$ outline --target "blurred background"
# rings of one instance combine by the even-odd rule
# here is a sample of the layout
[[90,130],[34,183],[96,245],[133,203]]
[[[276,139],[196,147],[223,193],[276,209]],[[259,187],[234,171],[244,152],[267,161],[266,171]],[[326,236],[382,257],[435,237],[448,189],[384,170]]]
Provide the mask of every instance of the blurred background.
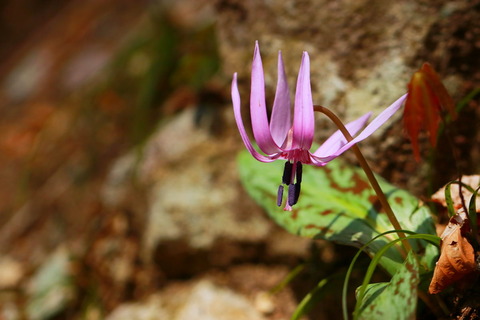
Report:
[[[230,101],[231,74],[238,71],[244,107],[248,101],[250,70],[254,41],[258,39],[264,61],[268,101],[272,101],[276,80],[277,50],[282,50],[292,89],[303,50],[310,52],[314,103],[332,107],[346,122],[372,109],[376,114],[405,92],[410,76],[425,61],[433,63],[456,102],[480,85],[480,1],[402,1],[394,3],[382,0],[338,1],[145,0],[4,0],[0,5],[0,313],[1,319],[289,319],[297,304],[322,277],[347,266],[356,250],[294,236],[277,227],[245,193],[238,179],[235,158],[243,146],[234,121]],[[416,164],[398,118],[361,147],[377,172],[396,184],[424,196],[456,175],[450,151],[439,151],[440,157]],[[464,174],[479,173],[478,98],[469,100],[460,117],[455,139]],[[304,319],[329,319],[340,317],[339,292],[332,292]],[[301,264],[305,268],[289,285],[282,287],[282,281]],[[333,129],[326,120],[319,119],[319,141]]]

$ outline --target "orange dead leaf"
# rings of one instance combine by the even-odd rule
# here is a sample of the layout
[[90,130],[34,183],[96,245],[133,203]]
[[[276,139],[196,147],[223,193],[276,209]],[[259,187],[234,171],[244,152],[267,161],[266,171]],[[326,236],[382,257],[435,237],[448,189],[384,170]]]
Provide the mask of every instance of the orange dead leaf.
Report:
[[429,287],[430,294],[437,294],[453,283],[458,282],[477,270],[474,251],[473,247],[463,235],[462,227],[467,226],[468,221],[464,212],[461,209],[458,214],[451,218],[447,227],[442,235],[441,254],[435,268],[432,280]]
[[424,63],[419,71],[415,72],[408,84],[408,96],[405,103],[404,116],[403,118],[405,130],[411,141],[414,154],[417,161],[421,160],[418,143],[418,138],[420,131],[424,130],[428,131],[430,144],[434,147],[436,145],[439,125],[442,119],[442,112],[447,110],[453,119],[457,118],[454,106],[454,102],[443,85],[438,75],[429,63]]

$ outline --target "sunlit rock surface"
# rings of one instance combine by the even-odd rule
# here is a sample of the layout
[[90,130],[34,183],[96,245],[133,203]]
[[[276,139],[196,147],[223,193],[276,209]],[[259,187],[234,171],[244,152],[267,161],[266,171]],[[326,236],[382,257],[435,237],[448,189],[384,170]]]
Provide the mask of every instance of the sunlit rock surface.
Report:
[[214,320],[234,319],[243,320],[259,320],[266,319],[255,308],[253,304],[244,297],[231,290],[220,287],[207,280],[203,280],[198,282],[178,288],[173,292],[166,293],[151,297],[148,301],[144,303],[130,304],[120,307],[107,317],[108,320],[132,319],[132,320],[155,319],[187,320],[191,319]]

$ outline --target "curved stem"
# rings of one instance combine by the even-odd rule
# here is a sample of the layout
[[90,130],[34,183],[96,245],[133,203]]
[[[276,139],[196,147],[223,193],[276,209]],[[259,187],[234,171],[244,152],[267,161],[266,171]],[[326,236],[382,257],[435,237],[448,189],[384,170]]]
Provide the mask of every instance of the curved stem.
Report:
[[[354,152],[360,165],[365,173],[367,177],[390,221],[395,230],[403,230],[388,202],[386,197],[366,160],[356,144],[351,147]],[[353,138],[339,118],[330,110],[322,106],[314,105],[314,111],[320,112],[324,114],[332,120],[342,133],[348,141],[354,140]],[[407,236],[401,231],[396,231],[398,237],[404,240],[401,241],[404,248],[407,252],[412,251],[412,248],[408,241],[409,240],[404,239]]]

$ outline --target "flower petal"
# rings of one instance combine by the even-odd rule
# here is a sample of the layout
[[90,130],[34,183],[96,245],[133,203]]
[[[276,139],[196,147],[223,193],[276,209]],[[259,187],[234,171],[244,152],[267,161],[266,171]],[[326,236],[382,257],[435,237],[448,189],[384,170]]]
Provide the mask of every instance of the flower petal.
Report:
[[399,110],[406,98],[408,94],[405,94],[397,100],[391,105],[377,116],[359,135],[332,154],[330,156],[318,158],[316,160],[326,161],[330,161],[337,157],[357,143],[363,140],[372,134],[392,116],[395,112]]
[[307,150],[311,147],[313,141],[314,129],[314,114],[310,80],[310,63],[308,53],[304,51],[297,81],[294,112],[293,133],[293,148],[299,148]]
[[[310,155],[311,161],[313,165],[320,166],[324,166],[331,161],[337,157],[357,143],[365,139],[374,132],[384,123],[397,111],[399,110],[406,98],[408,94],[405,94],[397,100],[390,106],[377,116],[360,134],[351,141],[347,143],[337,150],[329,155],[325,155],[319,156],[318,151]],[[354,120],[356,121],[360,119]]]
[[231,91],[233,106],[236,123],[242,139],[247,149],[252,155],[256,160],[263,162],[272,162],[279,156],[276,154],[265,156],[256,151],[249,139],[244,126],[241,113],[241,106],[240,95],[238,90],[237,81],[237,74],[235,73],[233,77]]
[[[327,156],[334,153],[346,144],[347,140],[341,132],[342,131],[338,130],[328,138],[313,154],[318,157]],[[354,136],[359,130],[365,126],[369,119],[372,113],[368,111],[368,113],[349,123],[345,125],[350,135]]]
[[265,102],[265,89],[263,69],[258,43],[256,41],[253,61],[252,65],[251,86],[250,107],[252,128],[255,140],[261,150],[267,154],[272,154],[280,151],[280,150],[272,138],[270,131]]
[[270,123],[270,129],[272,137],[276,144],[281,147],[284,143],[291,126],[291,117],[290,94],[281,53],[279,50],[278,59],[278,78],[276,91]]

